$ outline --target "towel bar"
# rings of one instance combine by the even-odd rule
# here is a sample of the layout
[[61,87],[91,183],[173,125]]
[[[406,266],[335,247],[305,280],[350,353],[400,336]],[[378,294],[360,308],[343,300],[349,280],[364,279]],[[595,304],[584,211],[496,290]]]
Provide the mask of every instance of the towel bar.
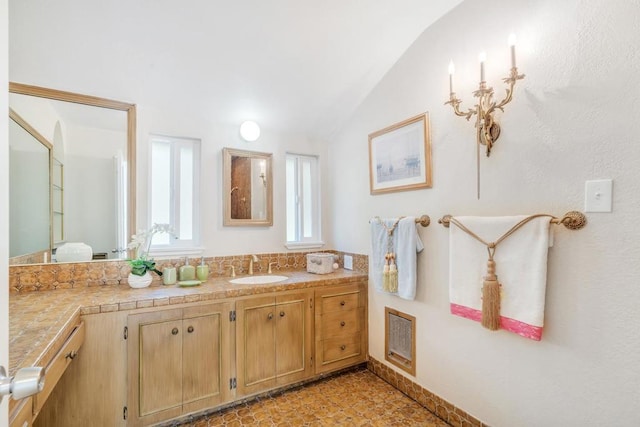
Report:
[[[582,212],[576,211],[570,211],[565,214],[562,218],[552,217],[550,222],[554,224],[563,224],[567,228],[571,230],[575,230],[582,229],[586,225],[587,221],[586,216]],[[446,215],[439,219],[438,223],[448,228],[450,225],[450,221],[451,215]],[[418,222],[417,218],[415,222]]]
[[[431,220],[429,216],[427,215],[421,215],[420,217],[416,217],[415,219],[415,223],[418,224],[419,224],[423,227],[426,227],[430,225]],[[371,222],[371,221],[372,220],[368,221]]]

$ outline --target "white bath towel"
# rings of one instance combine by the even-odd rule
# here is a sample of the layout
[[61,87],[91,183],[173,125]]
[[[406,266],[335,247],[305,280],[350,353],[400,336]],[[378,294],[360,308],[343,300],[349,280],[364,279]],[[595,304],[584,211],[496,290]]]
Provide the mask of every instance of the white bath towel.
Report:
[[[494,257],[498,279],[501,285],[501,328],[531,339],[540,340],[543,327],[547,269],[547,259],[548,249],[552,244],[552,234],[549,217],[534,218],[497,245]],[[482,283],[487,271],[488,248],[452,223],[450,227],[450,293],[451,313],[477,321],[481,321],[482,295]],[[513,216],[511,217],[454,217],[463,225],[487,242],[494,242],[512,227],[527,216]]]
[[[393,251],[396,255],[396,262],[398,273],[398,292],[393,294],[405,299],[410,300],[415,299],[417,276],[417,254],[425,248],[418,234],[414,217],[406,217],[400,220],[393,234]],[[369,279],[377,291],[383,292],[382,283],[382,273],[385,262],[385,257],[388,247],[388,234],[386,228],[375,218],[370,220],[371,232],[371,249],[369,273]],[[387,228],[391,228],[398,218],[382,219]]]

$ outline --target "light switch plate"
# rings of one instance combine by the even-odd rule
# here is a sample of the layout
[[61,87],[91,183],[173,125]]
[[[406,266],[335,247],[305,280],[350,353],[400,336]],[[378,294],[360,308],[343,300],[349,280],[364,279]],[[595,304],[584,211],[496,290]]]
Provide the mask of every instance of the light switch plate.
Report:
[[603,179],[601,180],[590,180],[585,182],[585,212],[612,212],[612,179]]
[[350,255],[344,255],[344,258],[343,263],[344,269],[353,270],[353,257]]

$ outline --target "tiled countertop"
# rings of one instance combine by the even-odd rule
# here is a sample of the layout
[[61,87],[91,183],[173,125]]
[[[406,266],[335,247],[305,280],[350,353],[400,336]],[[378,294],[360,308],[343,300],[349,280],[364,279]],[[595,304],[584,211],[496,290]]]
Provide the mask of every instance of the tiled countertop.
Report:
[[81,315],[119,311],[237,297],[262,293],[348,283],[368,278],[366,273],[349,271],[341,269],[329,274],[318,275],[297,271],[289,271],[277,272],[290,277],[285,281],[273,284],[253,285],[235,285],[228,282],[229,278],[213,278],[199,286],[193,287],[163,286],[153,286],[141,289],[132,289],[128,285],[89,287],[70,289],[61,289],[10,295],[10,307],[9,376],[14,375],[19,368],[30,366],[45,366],[57,353]]

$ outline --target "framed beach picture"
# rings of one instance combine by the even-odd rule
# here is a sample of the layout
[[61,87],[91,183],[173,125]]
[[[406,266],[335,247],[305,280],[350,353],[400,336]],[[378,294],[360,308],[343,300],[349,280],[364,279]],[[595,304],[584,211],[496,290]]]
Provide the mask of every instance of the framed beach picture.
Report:
[[432,187],[431,152],[430,135],[428,113],[424,113],[370,134],[369,138],[369,155],[370,189],[372,195],[391,192],[428,188]]

